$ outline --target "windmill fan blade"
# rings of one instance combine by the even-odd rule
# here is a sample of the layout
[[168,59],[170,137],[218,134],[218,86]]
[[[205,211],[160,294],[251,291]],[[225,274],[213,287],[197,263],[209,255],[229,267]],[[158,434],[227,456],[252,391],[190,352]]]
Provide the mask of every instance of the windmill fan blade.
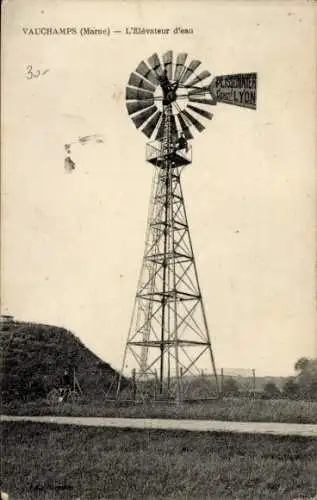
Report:
[[208,119],[212,119],[213,115],[213,114],[208,112],[203,109],[197,107],[189,104],[188,106],[187,104],[187,108],[189,108],[195,112]]
[[151,99],[153,98],[153,94],[152,92],[140,89],[133,88],[131,87],[127,87],[126,90],[126,100],[146,100]]
[[202,104],[211,105],[215,105],[217,104],[217,100],[216,99],[212,99],[200,98],[190,94],[188,96],[189,101]]
[[180,83],[185,83],[192,74],[198,67],[201,63],[201,61],[196,60],[192,60],[184,73],[181,77],[180,79]]
[[147,90],[152,91],[154,92],[155,88],[156,87],[149,82],[145,80],[138,75],[134,73],[131,73],[128,83],[128,85]]
[[187,84],[182,86],[185,88],[189,88],[190,89],[188,92],[189,95],[193,95],[198,96],[203,95],[210,92],[210,86],[211,84],[206,85],[201,87],[195,86],[192,88],[191,89],[191,84]]
[[167,71],[167,75],[169,79],[172,79],[172,68],[173,52],[170,50],[163,55],[163,60],[164,66]]
[[155,106],[151,106],[151,107],[141,112],[137,115],[131,117],[136,127],[138,128],[149,118],[157,111],[157,107]]
[[138,73],[146,79],[148,80],[156,86],[158,85],[158,80],[154,72],[148,67],[144,61],[141,61],[137,68],[136,67],[136,72]]
[[156,112],[151,119],[150,119],[142,130],[143,133],[150,139],[152,134],[158,123],[162,115],[162,112],[158,110]]
[[196,84],[201,82],[207,78],[211,76],[211,74],[209,71],[205,70],[206,71],[203,71],[198,75],[190,82],[185,86],[192,86],[196,85]]
[[148,62],[149,64],[156,74],[156,75],[160,76],[163,72],[163,71],[159,57],[157,53],[155,53],[150,57],[148,58]]
[[187,53],[180,53],[177,55],[176,64],[174,78],[174,80],[178,81],[180,77],[184,67],[184,65],[188,55]]
[[184,134],[185,138],[189,140],[189,139],[193,139],[193,135],[191,133],[189,128],[184,119],[181,115],[180,113],[176,115],[180,124],[181,129]]
[[185,110],[184,110],[180,113],[183,115],[194,125],[199,132],[201,132],[206,128],[187,111]]
[[151,99],[150,99],[142,101],[130,101],[126,103],[127,108],[128,110],[128,114],[132,114],[142,110],[151,106],[154,104],[154,98],[153,98]]

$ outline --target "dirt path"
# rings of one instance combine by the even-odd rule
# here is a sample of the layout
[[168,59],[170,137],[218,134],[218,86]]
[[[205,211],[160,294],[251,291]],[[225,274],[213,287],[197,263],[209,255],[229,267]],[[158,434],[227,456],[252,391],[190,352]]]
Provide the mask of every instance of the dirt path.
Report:
[[116,427],[123,428],[178,430],[218,432],[258,433],[262,434],[285,435],[312,436],[317,437],[317,424],[308,424],[249,422],[236,422],[205,420],[183,420],[161,419],[121,418],[85,417],[40,416],[5,416],[0,416],[0,422],[9,421],[28,421],[46,423],[65,424],[74,425]]

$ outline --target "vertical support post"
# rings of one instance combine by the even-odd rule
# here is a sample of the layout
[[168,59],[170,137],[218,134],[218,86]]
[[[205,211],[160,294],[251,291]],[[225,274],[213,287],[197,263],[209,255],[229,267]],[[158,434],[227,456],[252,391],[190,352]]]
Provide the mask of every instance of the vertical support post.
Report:
[[179,401],[183,401],[184,396],[183,387],[183,367],[180,367],[179,376],[180,374],[179,387]]
[[164,208],[165,212],[164,225],[164,233],[163,231],[164,240],[163,249],[164,247],[163,266],[163,271],[162,294],[162,300],[161,298],[162,306],[161,333],[161,338],[160,349],[161,353],[160,362],[160,387],[159,391],[161,395],[163,392],[164,369],[164,365],[165,329],[165,322],[166,302],[167,266],[167,256],[166,258],[167,250],[167,234],[168,212],[168,166],[166,166],[165,173],[165,201]]
[[[163,171],[165,176],[165,189],[164,212],[164,226],[163,235],[164,239],[163,248],[163,261],[162,265],[163,269],[162,296],[161,302],[162,304],[161,329],[161,338],[160,349],[161,353],[160,360],[160,370],[159,391],[162,396],[163,391],[164,369],[165,329],[166,317],[165,319],[167,297],[166,299],[167,282],[168,278],[167,273],[167,255],[168,233],[168,220],[169,198],[169,182],[170,168],[171,168],[169,156],[171,147],[170,144],[170,131],[171,103],[163,107],[164,133],[163,145],[164,165]],[[168,353],[169,351],[169,345],[168,347]],[[169,386],[169,379],[168,384]]]
[[154,378],[154,401],[156,401],[157,397],[157,372],[155,369]]
[[132,398],[135,402],[136,398],[136,370],[134,369],[132,369]]
[[223,368],[221,368],[221,372],[220,385],[220,392],[221,396],[223,396],[224,386],[224,372]]

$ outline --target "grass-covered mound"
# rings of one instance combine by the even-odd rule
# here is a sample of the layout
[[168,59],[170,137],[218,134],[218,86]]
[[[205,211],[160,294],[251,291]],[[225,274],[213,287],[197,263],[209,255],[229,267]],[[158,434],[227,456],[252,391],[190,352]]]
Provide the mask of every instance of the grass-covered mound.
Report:
[[17,401],[29,401],[46,397],[51,390],[61,386],[64,370],[67,369],[72,376],[75,370],[76,377],[83,392],[84,400],[102,400],[110,389],[114,392],[118,374],[109,364],[103,361],[94,354],[74,335],[66,329],[49,325],[12,321],[1,325],[0,343],[1,351],[1,371],[0,376],[1,384],[2,402]]

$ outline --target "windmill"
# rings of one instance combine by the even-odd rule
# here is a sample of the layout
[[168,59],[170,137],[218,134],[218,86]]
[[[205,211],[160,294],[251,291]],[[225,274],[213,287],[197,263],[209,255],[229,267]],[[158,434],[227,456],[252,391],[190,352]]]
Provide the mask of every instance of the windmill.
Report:
[[[209,71],[200,69],[201,61],[188,59],[188,53],[179,53],[174,59],[172,51],[167,51],[161,58],[155,53],[145,61],[141,61],[134,72],[130,75],[126,89],[126,106],[133,123],[151,141],[146,144],[146,160],[154,166],[154,171],[145,243],[145,248],[129,331],[124,353],[121,373],[132,367],[136,386],[141,386],[148,378],[155,377],[158,383],[158,392],[161,397],[180,399],[184,397],[184,379],[201,373],[201,366],[211,369],[213,376],[213,395],[219,395],[218,380],[205,309],[199,282],[187,217],[181,181],[181,173],[185,167],[191,164],[192,147],[188,144],[196,132],[202,132],[213,116],[211,110],[219,101],[252,109],[256,107],[256,73],[216,76],[213,80]],[[121,379],[119,379],[117,391],[119,397]]]

